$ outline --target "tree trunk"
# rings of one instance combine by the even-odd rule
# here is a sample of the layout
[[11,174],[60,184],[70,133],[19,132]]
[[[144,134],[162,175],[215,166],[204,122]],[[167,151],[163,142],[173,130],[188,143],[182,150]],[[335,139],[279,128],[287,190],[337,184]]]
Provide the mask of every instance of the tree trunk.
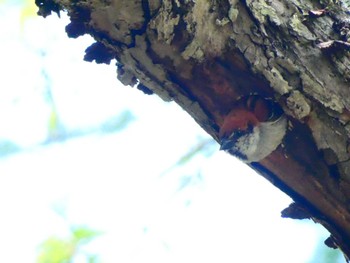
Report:
[[282,216],[294,218],[311,218],[325,226],[332,234],[326,241],[327,245],[340,248],[346,256],[350,259],[350,162],[349,153],[350,121],[349,70],[350,24],[347,6],[339,1],[283,0],[279,1],[265,0],[148,0],[69,1],[65,0],[36,0],[41,15],[46,16],[52,11],[67,10],[72,22],[65,28],[70,38],[88,33],[98,41],[86,50],[85,60],[108,63],[113,57],[117,59],[118,77],[123,84],[136,86],[147,94],[155,93],[165,100],[173,100],[192,116],[199,125],[216,140],[224,119],[240,96],[255,94],[274,99],[283,109],[288,119],[288,129],[281,145],[267,157],[258,162],[247,164],[293,198],[295,202],[282,212]]

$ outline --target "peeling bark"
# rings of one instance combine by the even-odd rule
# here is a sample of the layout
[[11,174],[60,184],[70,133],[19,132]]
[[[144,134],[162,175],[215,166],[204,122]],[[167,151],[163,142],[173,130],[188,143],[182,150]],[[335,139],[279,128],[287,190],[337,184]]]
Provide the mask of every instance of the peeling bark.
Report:
[[332,235],[326,243],[339,248],[350,258],[350,157],[349,153],[350,119],[349,73],[350,67],[349,50],[350,25],[348,21],[349,9],[340,1],[285,0],[281,1],[257,0],[204,0],[200,1],[182,0],[133,0],[87,0],[83,1],[63,0],[36,0],[42,15],[47,16],[51,11],[66,10],[72,21],[66,28],[69,37],[75,37],[87,33],[93,36],[99,44],[87,50],[87,61],[108,62],[113,58],[117,59],[118,77],[123,84],[133,86],[137,84],[139,88],[149,94],[154,93],[166,101],[173,100],[186,110],[205,131],[217,140],[220,126],[236,100],[242,96],[256,93],[277,100],[287,115],[290,126],[282,144],[270,155],[258,163],[249,165],[294,199],[297,205],[283,213],[285,217],[309,217],[325,226]]

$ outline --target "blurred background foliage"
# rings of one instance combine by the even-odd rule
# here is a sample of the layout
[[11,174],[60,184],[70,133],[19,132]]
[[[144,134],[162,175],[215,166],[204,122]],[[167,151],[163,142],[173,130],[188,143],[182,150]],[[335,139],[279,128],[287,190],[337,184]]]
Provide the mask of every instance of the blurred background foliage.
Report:
[[[46,69],[42,67],[42,76],[45,81],[44,85],[45,89],[43,96],[50,108],[50,112],[47,124],[47,139],[41,144],[57,143],[55,142],[64,141],[73,138],[87,135],[95,133],[106,133],[119,132],[125,129],[129,124],[135,120],[135,117],[132,112],[127,109],[110,118],[100,125],[94,127],[90,127],[86,129],[80,129],[72,130],[67,128],[65,124],[61,120],[60,115],[57,109],[54,97],[51,90],[51,81]],[[32,18],[36,18],[38,9],[35,4],[35,0],[0,0],[0,5],[19,5],[21,10],[20,15],[20,20],[21,32],[23,28],[24,23]],[[13,141],[4,138],[0,138],[0,158],[16,153],[23,149]],[[42,51],[40,55],[45,56],[45,51]]]
[[39,245],[38,250],[37,263],[72,263],[79,256],[83,262],[90,263],[102,263],[99,256],[83,249],[90,242],[94,240],[103,234],[102,232],[92,229],[88,226],[84,225],[75,225],[69,222],[66,215],[66,206],[64,202],[58,202],[53,205],[53,209],[59,217],[61,217],[65,223],[66,232],[65,236],[50,236]]
[[[50,236],[39,245],[37,255],[37,263],[72,263],[79,257],[79,262],[96,263],[102,262],[100,256],[84,250],[84,246],[101,236],[102,233],[93,229],[86,225],[76,225],[71,223],[66,219],[65,212],[60,208],[55,207],[56,213],[66,221],[67,230],[65,235],[61,236],[56,235]],[[44,88],[43,98],[49,106],[49,116],[47,122],[47,138],[41,143],[32,147],[37,147],[41,145],[46,145],[53,144],[72,139],[93,134],[100,134],[117,133],[122,131],[127,128],[130,123],[134,122],[136,118],[130,110],[126,109],[107,120],[103,123],[99,125],[82,129],[69,129],[62,120],[56,105],[55,98],[51,89],[51,81],[50,76],[46,69],[42,68],[42,76],[44,80]],[[163,173],[162,176],[176,168],[187,164],[199,154],[209,158],[216,150],[216,145],[214,141],[202,138],[172,166]],[[37,17],[37,8],[34,0],[0,0],[0,5],[19,5],[21,10],[20,15],[20,31],[22,32],[26,22],[31,19]],[[0,138],[0,159],[23,151],[27,151],[29,148],[18,145],[14,142],[5,138]],[[180,181],[178,191],[182,190],[189,185],[194,184],[201,179],[200,172],[195,175],[183,175]],[[46,52],[43,50],[38,53],[44,56]]]
[[330,249],[325,245],[323,240],[320,240],[314,252],[313,256],[308,263],[323,263],[340,262],[344,262],[345,260],[342,254],[339,250],[335,249]]
[[69,235],[65,238],[54,236],[50,237],[41,244],[39,248],[37,263],[68,263],[73,262],[75,258],[79,256],[83,258],[84,262],[91,263],[96,263],[100,262],[99,255],[95,255],[88,252],[84,253],[83,247],[88,243],[98,237],[101,233],[97,231],[91,229],[87,226],[71,226]]

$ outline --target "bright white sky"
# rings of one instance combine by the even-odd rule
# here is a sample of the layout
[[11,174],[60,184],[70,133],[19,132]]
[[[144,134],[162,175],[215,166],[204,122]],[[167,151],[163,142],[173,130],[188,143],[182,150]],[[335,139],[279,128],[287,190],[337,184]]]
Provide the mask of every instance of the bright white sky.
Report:
[[[0,140],[10,140],[24,147],[25,151],[0,159],[0,259],[6,263],[35,262],[38,245],[51,235],[63,236],[67,233],[69,224],[83,224],[106,233],[88,245],[86,249],[99,254],[105,263],[118,262],[163,262],[246,262],[293,263],[308,262],[321,238],[326,239],[327,233],[313,223],[294,221],[280,218],[280,211],[289,205],[291,200],[234,158],[219,151],[208,159],[200,155],[189,164],[161,175],[202,138],[207,136],[190,117],[174,104],[163,102],[155,96],[145,96],[138,90],[122,86],[116,79],[115,67],[83,62],[84,49],[93,41],[88,37],[68,40],[64,31],[68,19],[63,15],[60,21],[55,14],[47,19],[39,18],[27,20],[21,32],[18,6],[7,6],[0,9],[2,23],[0,49],[1,64],[0,93]],[[37,146],[46,139],[50,108],[44,97],[46,85],[50,85],[61,120],[67,128],[76,129],[95,127],[126,109],[130,109],[138,119],[122,132],[109,134],[95,134],[45,146]],[[59,216],[53,209],[58,206],[65,207],[66,220]],[[183,190],[178,190],[182,181],[191,178],[190,183]],[[79,256],[74,263],[85,262]],[[43,71],[48,77],[48,83],[43,76]]]

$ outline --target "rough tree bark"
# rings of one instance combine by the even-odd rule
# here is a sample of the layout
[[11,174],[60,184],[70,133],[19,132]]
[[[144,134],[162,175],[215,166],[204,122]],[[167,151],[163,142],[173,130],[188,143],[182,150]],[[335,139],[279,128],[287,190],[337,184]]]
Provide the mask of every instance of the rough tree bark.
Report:
[[118,77],[123,84],[136,86],[147,94],[155,93],[165,100],[173,100],[189,113],[202,128],[218,141],[218,131],[233,104],[240,96],[255,93],[275,99],[282,107],[288,117],[288,130],[282,144],[270,155],[258,163],[248,164],[296,201],[282,212],[282,216],[294,218],[311,218],[325,226],[332,235],[325,241],[328,246],[341,248],[346,257],[350,259],[350,162],[349,153],[350,121],[349,70],[350,24],[347,6],[341,1],[323,0],[318,1],[306,0],[163,0],[36,0],[41,15],[46,16],[53,11],[66,10],[72,22],[65,28],[69,37],[77,37],[86,33],[91,35],[98,41],[87,49],[85,59],[99,63],[109,63],[113,57],[117,59]]

